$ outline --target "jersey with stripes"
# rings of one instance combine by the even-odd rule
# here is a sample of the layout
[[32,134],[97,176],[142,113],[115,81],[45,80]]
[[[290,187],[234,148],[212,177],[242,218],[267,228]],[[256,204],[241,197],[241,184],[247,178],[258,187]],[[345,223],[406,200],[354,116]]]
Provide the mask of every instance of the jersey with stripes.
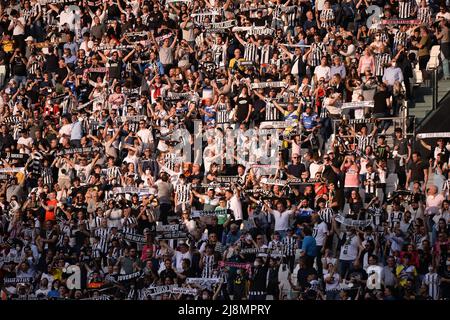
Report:
[[204,278],[208,278],[212,277],[214,269],[215,263],[215,259],[214,255],[204,255],[202,258],[203,267],[201,276]]
[[388,53],[380,53],[375,55],[375,76],[383,76],[386,66],[391,60],[391,55]]
[[178,184],[175,189],[175,192],[177,196],[177,199],[179,203],[183,203],[185,204],[189,202],[191,197],[191,184],[189,183],[187,184]]
[[322,43],[313,43],[311,48],[310,61],[310,65],[314,67],[320,65],[322,57],[325,56],[326,50],[326,49],[325,45],[321,42]]
[[324,9],[320,14],[321,26],[322,28],[326,28],[330,27],[334,25],[334,21],[335,17],[334,12],[332,9]]
[[296,239],[292,237],[286,237],[282,239],[283,253],[284,254],[287,256],[293,256],[295,255],[296,243]]

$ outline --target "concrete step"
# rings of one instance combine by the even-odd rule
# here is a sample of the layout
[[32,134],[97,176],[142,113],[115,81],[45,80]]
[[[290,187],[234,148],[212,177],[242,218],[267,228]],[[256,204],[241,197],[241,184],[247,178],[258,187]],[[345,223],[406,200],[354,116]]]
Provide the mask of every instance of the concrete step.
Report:
[[438,82],[438,101],[442,99],[447,93],[450,89],[450,80],[442,80]]

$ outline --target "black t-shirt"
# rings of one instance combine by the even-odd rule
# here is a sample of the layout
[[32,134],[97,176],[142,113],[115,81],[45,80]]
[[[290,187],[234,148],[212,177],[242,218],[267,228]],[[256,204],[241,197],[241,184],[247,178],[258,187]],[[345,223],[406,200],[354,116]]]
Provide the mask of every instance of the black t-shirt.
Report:
[[412,182],[417,181],[422,181],[422,183],[425,179],[424,170],[428,168],[428,165],[421,160],[415,163],[413,162],[409,163],[408,170],[411,170],[411,177],[410,181]]
[[287,173],[296,177],[300,178],[302,172],[306,171],[304,164],[300,163],[301,164],[293,165],[295,164],[290,164],[287,169]]
[[239,122],[243,122],[246,118],[247,117],[251,102],[251,101],[250,97],[246,96],[248,97],[238,97],[237,101],[236,102],[237,110],[236,114],[238,123]]
[[173,20],[169,18],[166,20],[163,19],[162,24],[163,25],[170,29],[176,29],[177,27],[177,26],[174,20]]
[[26,92],[26,96],[31,100],[31,103],[37,103],[39,99],[39,93],[35,85],[31,90],[27,90]]
[[334,183],[336,186],[338,179],[338,177],[336,173],[334,172],[332,167],[330,166],[332,165],[324,165],[324,168],[322,173],[322,177],[329,183]]
[[43,138],[42,138],[38,140],[34,140],[33,145],[37,147],[39,147],[39,145],[46,149],[46,148],[50,146],[47,140]]
[[120,15],[120,11],[117,5],[115,4],[111,5],[108,5],[107,14],[108,19],[118,18]]
[[257,18],[258,17],[254,18],[250,18],[251,23],[255,26],[265,26],[267,22],[267,18],[263,17],[261,18]]
[[67,77],[68,73],[67,68],[65,67],[61,68],[58,68],[57,73],[56,71],[58,78],[57,76],[57,81],[58,83],[62,83],[65,78]]
[[122,65],[121,61],[109,60],[109,77],[115,79],[119,79],[121,75],[121,65]]
[[11,148],[15,143],[13,137],[9,133],[5,135],[1,134],[0,135],[0,147],[2,150],[2,151],[6,148]]
[[13,71],[15,76],[25,76],[27,75],[26,66],[21,57],[15,57],[14,61],[13,62]]
[[389,153],[389,148],[386,144],[382,145],[376,144],[374,152],[375,150],[376,157],[378,160],[382,160],[387,161],[387,160]]
[[298,286],[299,286],[304,289],[307,288],[308,284],[309,284],[307,279],[309,275],[317,275],[317,271],[313,268],[300,268],[297,273],[297,280]]
[[83,103],[87,102],[89,98],[90,93],[92,89],[92,87],[87,83],[81,82],[79,86],[77,87],[77,91],[79,99],[80,102]]
[[148,17],[147,22],[149,29],[153,30],[159,28],[162,22],[162,16],[161,12],[152,12],[154,13],[150,13]]
[[[440,285],[441,293],[442,298],[447,299],[449,299],[450,297],[450,283],[441,281]],[[450,280],[450,272],[448,271],[446,271],[440,276],[447,281]]]
[[352,278],[359,280],[367,280],[368,276],[366,272],[363,268],[351,268],[348,273],[347,278],[347,280],[350,280]]
[[55,54],[45,55],[45,59],[44,69],[45,71],[50,73],[55,72],[58,70],[58,58]]
[[263,121],[265,118],[265,112],[261,112],[266,105],[266,104],[263,100],[259,99],[256,99],[254,103],[254,110],[253,115],[254,113],[253,119],[257,122]]
[[394,147],[398,146],[398,148],[397,150],[399,155],[406,155],[408,151],[408,141],[406,138],[402,138],[400,139],[394,138]]
[[385,91],[379,91],[377,92],[376,92],[373,99],[374,99],[374,104],[373,113],[386,113],[388,109],[387,102],[386,100],[389,98],[389,94]]
[[162,279],[170,278],[172,279],[177,278],[177,276],[174,270],[172,269],[166,269],[162,271],[161,270],[160,277]]

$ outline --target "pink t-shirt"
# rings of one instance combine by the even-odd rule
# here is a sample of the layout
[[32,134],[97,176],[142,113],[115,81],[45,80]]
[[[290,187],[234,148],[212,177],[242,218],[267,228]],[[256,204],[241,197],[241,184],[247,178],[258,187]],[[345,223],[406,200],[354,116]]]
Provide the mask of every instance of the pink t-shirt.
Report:
[[442,205],[442,203],[445,199],[443,195],[441,194],[437,194],[435,195],[428,195],[426,198],[426,209],[425,213],[426,215],[430,215],[437,214]]
[[351,165],[346,167],[345,168],[345,180],[344,187],[355,188],[359,187],[359,174],[358,167],[355,165]]

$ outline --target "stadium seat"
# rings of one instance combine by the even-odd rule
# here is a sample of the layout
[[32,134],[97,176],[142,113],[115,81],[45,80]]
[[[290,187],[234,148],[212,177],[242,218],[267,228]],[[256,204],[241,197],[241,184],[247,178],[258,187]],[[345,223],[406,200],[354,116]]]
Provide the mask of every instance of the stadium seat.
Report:
[[440,63],[440,58],[439,60],[440,54],[440,46],[438,45],[436,45],[432,47],[430,51],[430,59],[427,65],[427,70],[431,70],[439,67]]
[[414,69],[413,76],[413,77],[415,80],[415,85],[419,85],[423,83],[423,78],[422,73],[419,67],[419,65],[418,63]]

